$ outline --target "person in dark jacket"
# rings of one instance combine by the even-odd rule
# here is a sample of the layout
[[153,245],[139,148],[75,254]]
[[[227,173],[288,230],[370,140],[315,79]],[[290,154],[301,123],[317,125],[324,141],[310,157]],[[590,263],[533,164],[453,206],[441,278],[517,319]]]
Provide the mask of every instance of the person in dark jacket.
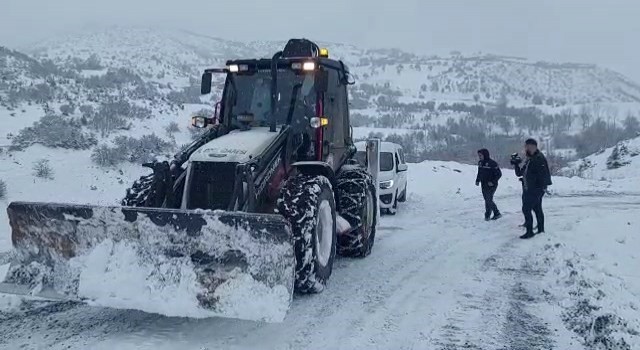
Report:
[[522,176],[523,187],[522,202],[522,209],[525,220],[526,233],[519,238],[528,239],[537,235],[533,231],[533,221],[532,210],[535,214],[537,223],[537,234],[545,232],[544,214],[542,208],[542,199],[546,191],[548,186],[552,184],[549,166],[545,157],[537,147],[537,142],[533,139],[528,139],[525,143],[526,160],[522,166],[516,166],[516,175]]
[[[513,153],[511,156],[510,164],[514,167],[516,178],[517,176],[519,183],[520,181],[522,188],[523,193],[524,191],[524,184],[522,176],[522,159],[518,153]],[[518,226],[520,227],[525,227],[525,223],[523,221],[523,223]],[[534,226],[533,229],[537,229],[537,226]]]
[[[496,205],[493,198],[498,186],[498,182],[502,175],[501,171],[498,165],[494,160],[490,158],[490,152],[486,149],[479,149],[478,154],[479,159],[478,166],[478,171],[476,179],[476,186],[481,185],[483,195],[485,203],[485,220],[496,220],[502,216]],[[493,213],[493,217],[491,217],[492,211]]]

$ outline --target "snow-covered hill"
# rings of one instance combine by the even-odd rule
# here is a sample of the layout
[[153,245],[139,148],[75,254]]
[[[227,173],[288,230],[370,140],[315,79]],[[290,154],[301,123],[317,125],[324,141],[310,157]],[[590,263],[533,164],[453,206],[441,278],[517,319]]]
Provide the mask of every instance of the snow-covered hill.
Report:
[[[437,99],[449,99],[473,101],[474,96],[483,101],[497,101],[502,94],[523,104],[558,105],[600,102],[640,102],[640,86],[619,74],[593,65],[532,62],[525,59],[492,55],[476,56],[466,56],[455,54],[448,57],[422,56],[398,50],[378,49],[362,49],[351,45],[332,43],[323,43],[320,39],[319,44],[330,48],[331,55],[345,61],[353,70],[360,83],[383,86],[388,83],[391,89],[402,92],[407,98],[428,100]],[[184,31],[125,27],[115,27],[103,31],[89,32],[48,40],[23,49],[41,59],[48,58],[59,64],[70,65],[77,59],[86,60],[94,56],[103,66],[130,69],[147,79],[152,81],[177,83],[178,78],[182,78],[182,84],[187,83],[189,77],[198,77],[200,72],[204,68],[223,64],[226,59],[244,57],[269,57],[284,46],[285,41],[241,43]]]
[[[548,233],[527,243],[519,241],[521,186],[507,168],[496,198],[505,218],[495,223],[482,222],[482,197],[473,182],[476,168],[455,162],[428,161],[410,165],[409,200],[396,217],[383,217],[371,260],[338,260],[329,288],[321,295],[297,299],[283,325],[270,325],[215,319],[194,321],[119,310],[97,309],[72,303],[53,303],[0,296],[0,348],[172,349],[177,348],[306,348],[311,349],[432,348],[533,349],[552,344],[559,349],[591,349],[602,343],[614,350],[640,349],[640,310],[637,279],[640,178],[640,138],[634,138],[569,166],[564,173],[588,178],[554,177],[550,196],[544,198]],[[235,57],[267,57],[283,47],[284,42],[242,43],[185,32],[140,28],[113,28],[54,39],[17,51],[0,49],[0,208],[15,200],[116,204],[132,181],[147,171],[139,166],[143,159],[169,156],[193,137],[187,117],[199,109],[211,107],[217,96],[200,98],[198,90],[200,71]],[[607,131],[640,108],[640,87],[614,72],[588,65],[538,63],[510,57],[476,56],[425,57],[397,50],[369,50],[346,44],[319,43],[350,66],[358,80],[351,94],[356,137],[365,138],[371,132],[391,135],[424,159],[431,144],[445,145],[450,157],[472,157],[477,143],[506,156],[522,147],[522,134],[544,135],[546,142],[565,141],[602,120]],[[0,215],[0,271],[11,245],[7,215]]]
[[[562,154],[572,154],[578,146],[573,137],[600,120],[609,125],[622,127],[626,117],[638,119],[640,90],[637,84],[614,72],[591,65],[532,62],[519,58],[490,55],[471,56],[454,53],[447,57],[422,56],[394,49],[364,49],[351,45],[318,41],[320,45],[328,47],[332,56],[344,60],[351,68],[358,83],[351,88],[352,121],[359,137],[367,137],[370,130],[402,144],[413,162],[428,158],[470,160],[449,154],[464,154],[468,149],[483,146],[505,145],[505,157],[516,145],[512,135],[537,137],[546,147],[568,150]],[[120,135],[140,137],[131,131],[136,124],[148,125],[151,118],[164,122],[166,115],[173,115],[179,124],[187,122],[185,110],[210,109],[219,96],[223,76],[217,76],[213,96],[199,97],[199,77],[203,69],[223,65],[226,59],[244,57],[269,57],[284,46],[285,42],[236,42],[189,32],[153,28],[115,27],[51,39],[20,49],[29,55],[4,49],[0,53],[0,68],[3,78],[0,93],[0,112],[19,120],[9,130],[15,134],[15,125],[27,126],[44,115],[60,114],[63,107],[69,119],[82,121],[86,127],[99,134],[98,144]],[[479,133],[489,136],[489,140],[478,137]]]
[[567,167],[563,169],[561,173],[568,176],[578,176],[591,179],[601,179],[605,180],[620,179],[634,179],[640,182],[640,136],[638,137],[620,142],[614,146],[600,151],[592,155],[573,162]]

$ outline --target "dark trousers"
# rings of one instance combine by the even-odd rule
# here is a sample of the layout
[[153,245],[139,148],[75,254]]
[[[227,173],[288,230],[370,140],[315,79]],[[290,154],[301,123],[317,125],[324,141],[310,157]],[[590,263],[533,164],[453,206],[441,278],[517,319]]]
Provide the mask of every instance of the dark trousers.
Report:
[[499,211],[493,199],[495,193],[497,189],[497,184],[491,187],[485,184],[482,184],[482,192],[485,203],[485,218],[490,218],[492,211],[494,215],[498,215]]
[[537,226],[539,232],[544,232],[544,215],[542,207],[542,199],[544,195],[544,191],[540,190],[533,190],[531,191],[524,191],[522,197],[522,210],[524,215],[526,232],[528,233],[533,232],[533,221],[532,210],[536,216]]

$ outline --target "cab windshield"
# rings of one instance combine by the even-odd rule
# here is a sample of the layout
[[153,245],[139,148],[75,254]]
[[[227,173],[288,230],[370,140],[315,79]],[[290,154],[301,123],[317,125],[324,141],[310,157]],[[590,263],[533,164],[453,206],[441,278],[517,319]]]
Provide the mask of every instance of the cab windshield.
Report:
[[[229,76],[226,85],[226,95],[223,103],[225,120],[229,120],[229,125],[233,127],[241,127],[241,123],[237,121],[239,115],[253,115],[253,121],[249,124],[254,127],[269,126],[272,118],[271,107],[271,71],[259,71],[252,74],[234,74]],[[291,70],[278,70],[277,93],[275,115],[276,125],[286,124],[290,116],[292,125],[309,126],[309,118],[315,117],[315,109],[316,95],[314,87],[314,74],[298,74]]]

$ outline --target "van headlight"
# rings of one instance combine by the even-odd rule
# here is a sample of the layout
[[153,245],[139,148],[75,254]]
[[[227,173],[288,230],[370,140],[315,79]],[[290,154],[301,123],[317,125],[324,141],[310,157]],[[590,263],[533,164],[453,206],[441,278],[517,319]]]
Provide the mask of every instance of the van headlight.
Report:
[[394,183],[394,181],[393,180],[389,180],[387,181],[381,181],[380,184],[380,189],[388,189],[392,187]]

